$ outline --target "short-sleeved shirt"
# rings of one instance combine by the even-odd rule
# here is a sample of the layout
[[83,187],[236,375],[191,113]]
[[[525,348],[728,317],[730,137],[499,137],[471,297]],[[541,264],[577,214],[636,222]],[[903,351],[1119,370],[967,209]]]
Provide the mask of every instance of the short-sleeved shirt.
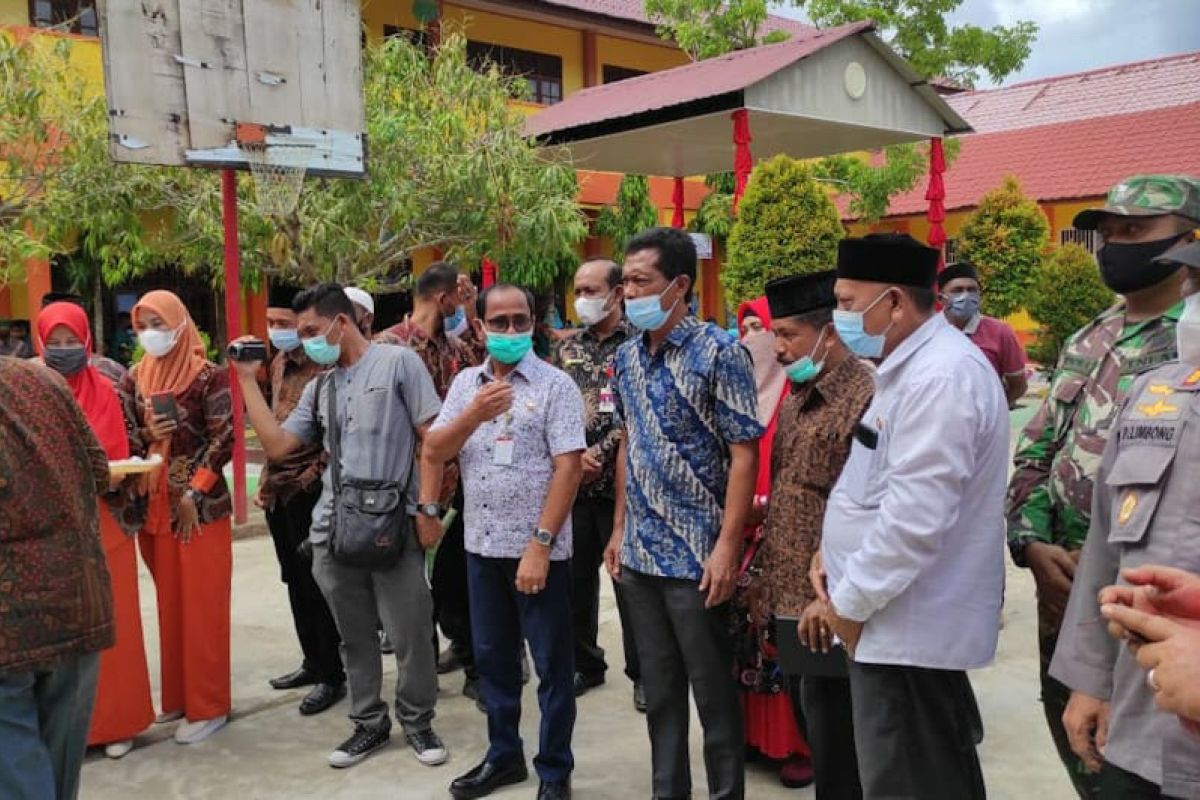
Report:
[[618,416],[625,428],[627,443],[625,528],[621,564],[643,574],[698,581],[721,530],[730,462],[730,444],[755,441],[765,433],[757,418],[758,404],[750,355],[721,329],[688,316],[681,320],[652,355],[645,335],[627,341],[618,351],[616,362],[616,402]]
[[[440,404],[431,379],[420,358],[408,348],[372,344],[356,363],[347,368],[337,367],[325,377],[310,382],[305,388],[295,409],[283,425],[284,430],[297,436],[307,444],[322,440],[327,451],[332,452],[329,410],[329,380],[336,381],[338,422],[340,430],[340,467],[342,478],[403,482],[408,475],[410,504],[414,509],[417,480],[414,459],[416,441],[415,428],[433,419],[439,411]],[[322,478],[322,493],[313,512],[310,540],[315,543],[327,541],[330,532],[333,500],[332,469],[327,469]],[[321,386],[321,400],[315,394]]]
[[1000,320],[979,314],[963,328],[963,332],[983,352],[999,375],[1003,377],[1023,374],[1026,366],[1026,355],[1011,326]]
[[[567,374],[544,362],[531,352],[525,356],[505,379],[513,386],[514,398],[510,411],[478,427],[458,452],[464,488],[465,545],[468,552],[490,558],[521,558],[536,530],[554,471],[554,457],[586,449],[583,402],[579,389]],[[454,379],[433,429],[448,425],[462,414],[482,386],[493,380],[490,362],[464,370]],[[551,560],[566,560],[572,555],[572,529],[569,515],[552,549]],[[513,451],[510,465],[497,465],[495,454],[498,438],[511,437]]]

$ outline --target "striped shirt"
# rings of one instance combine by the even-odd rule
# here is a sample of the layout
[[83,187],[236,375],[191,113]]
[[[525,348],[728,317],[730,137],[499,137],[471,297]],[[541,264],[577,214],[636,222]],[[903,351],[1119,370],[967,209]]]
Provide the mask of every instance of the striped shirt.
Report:
[[651,354],[644,335],[627,341],[617,353],[615,395],[618,417],[625,428],[627,438],[625,531],[621,559],[623,566],[644,574],[697,581],[720,533],[730,462],[729,444],[757,440],[765,431],[757,419],[757,398],[749,353],[721,329],[688,316],[673,329],[655,353]]

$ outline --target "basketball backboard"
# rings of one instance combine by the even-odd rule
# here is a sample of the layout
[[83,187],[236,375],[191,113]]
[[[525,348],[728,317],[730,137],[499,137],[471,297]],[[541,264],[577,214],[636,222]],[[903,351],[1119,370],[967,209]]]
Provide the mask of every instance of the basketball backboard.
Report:
[[366,171],[362,82],[360,0],[99,0],[100,26],[110,127],[110,154],[115,161],[157,165],[249,168],[242,131],[256,131],[254,146],[270,154],[276,148],[301,153],[309,176],[361,177]]

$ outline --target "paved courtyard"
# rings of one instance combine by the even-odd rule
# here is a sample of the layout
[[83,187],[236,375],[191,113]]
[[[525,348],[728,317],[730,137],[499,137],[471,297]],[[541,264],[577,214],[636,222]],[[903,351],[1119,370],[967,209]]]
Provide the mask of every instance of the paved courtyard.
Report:
[[[234,544],[233,623],[232,653],[234,713],[230,726],[205,743],[185,748],[170,739],[171,726],[158,726],[139,737],[136,749],[121,761],[110,761],[95,752],[83,769],[83,800],[118,800],[318,798],[356,800],[446,798],[449,780],[474,765],[486,751],[486,725],[473,703],[461,696],[462,673],[442,676],[436,727],[451,750],[451,762],[440,768],[421,767],[400,739],[349,772],[330,769],[324,758],[350,731],[346,700],[317,718],[301,718],[296,709],[304,691],[276,692],[267,687],[267,679],[297,667],[300,657],[269,539],[244,539]],[[1071,789],[1053,753],[1038,701],[1033,585],[1028,573],[1010,568],[1000,652],[994,665],[972,675],[986,726],[986,738],[981,751],[990,797],[998,800],[1071,798]],[[611,587],[605,586],[601,610],[601,640],[609,654],[610,682],[581,699],[575,738],[575,796],[582,800],[649,798],[649,748],[643,718],[632,708],[630,686],[621,673],[621,638]],[[784,790],[771,770],[753,764],[748,769],[748,798],[813,798],[812,790]],[[152,676],[157,687],[157,645],[152,586],[143,572],[142,595]],[[526,689],[523,731],[529,758],[536,749],[537,708],[533,685]],[[698,799],[706,794],[698,723],[694,723],[692,761]],[[534,798],[537,781],[497,792],[496,798]],[[390,662],[385,685],[392,688],[396,666]]]

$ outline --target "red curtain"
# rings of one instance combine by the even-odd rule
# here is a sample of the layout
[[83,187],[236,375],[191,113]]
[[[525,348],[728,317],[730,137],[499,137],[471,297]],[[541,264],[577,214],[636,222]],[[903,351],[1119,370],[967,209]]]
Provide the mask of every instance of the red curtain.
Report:
[[734,169],[736,183],[733,202],[733,208],[736,213],[753,168],[753,160],[749,145],[752,140],[750,132],[748,114],[747,109],[739,109],[731,114],[734,125],[733,130],[733,142],[735,146]]
[[942,138],[933,138],[930,144],[929,182],[924,198],[929,202],[928,217],[930,228],[927,241],[929,246],[939,249],[939,273],[945,264],[944,246],[947,240],[943,225],[945,218],[945,186],[944,182],[945,162]]
[[684,179],[680,176],[674,177],[673,200],[673,212],[671,225],[675,228],[683,228],[685,224],[684,211],[685,192],[684,191]]
[[496,283],[498,278],[498,266],[485,256],[482,260],[482,288],[487,289]]

